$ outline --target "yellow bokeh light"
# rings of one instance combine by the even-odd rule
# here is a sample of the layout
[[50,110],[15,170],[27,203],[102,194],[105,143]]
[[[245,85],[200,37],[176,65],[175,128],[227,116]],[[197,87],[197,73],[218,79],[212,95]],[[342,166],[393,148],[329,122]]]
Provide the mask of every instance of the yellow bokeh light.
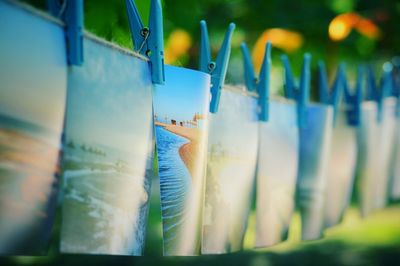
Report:
[[172,64],[176,62],[181,56],[187,53],[190,48],[192,44],[192,40],[189,34],[189,33],[182,29],[175,29],[170,35],[168,39],[164,50],[165,54],[164,59],[166,64]]
[[329,35],[331,39],[335,41],[339,41],[345,39],[349,34],[351,30],[352,29],[342,21],[335,21],[337,22],[332,22],[329,27]]
[[254,65],[257,71],[261,68],[263,57],[265,50],[265,45],[267,41],[270,41],[273,46],[281,49],[288,53],[293,52],[300,48],[303,43],[303,38],[301,34],[294,31],[278,28],[274,28],[265,30],[262,34],[258,39],[254,47],[252,55]]
[[378,27],[370,20],[362,17],[356,13],[344,13],[346,14],[341,14],[335,17],[330,23],[328,30],[330,38],[334,41],[340,41],[345,39],[351,33],[352,29],[356,29],[360,33],[365,36],[372,39],[377,39],[380,35],[380,31]]
[[359,19],[358,15],[354,13],[345,13],[347,14],[342,14],[335,17],[330,23],[328,31],[329,33],[329,37],[334,41],[340,41],[346,38],[350,33],[352,29]]

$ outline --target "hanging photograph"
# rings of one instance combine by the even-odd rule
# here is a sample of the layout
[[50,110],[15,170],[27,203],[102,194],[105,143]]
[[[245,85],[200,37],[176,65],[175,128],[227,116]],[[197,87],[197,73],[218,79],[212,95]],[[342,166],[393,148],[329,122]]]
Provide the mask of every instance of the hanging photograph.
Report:
[[291,101],[283,99],[274,99],[270,101],[269,112],[269,121],[259,123],[259,158],[258,156],[256,215],[256,247],[265,247],[273,245],[286,240],[288,236],[288,232],[295,206],[295,195],[297,174],[299,158],[299,133],[297,119],[296,104]]
[[395,150],[392,159],[391,164],[392,162],[391,169],[391,182],[389,186],[390,198],[390,199],[395,200],[399,200],[400,198],[400,119],[398,116],[397,118],[396,125],[395,146]]
[[85,61],[82,67],[72,66],[69,71],[68,82],[67,109],[65,131],[65,148],[62,166],[63,176],[63,205],[61,239],[60,248],[63,253],[71,253],[121,255],[143,255],[149,197],[152,175],[152,139],[153,135],[152,116],[152,86],[148,63],[131,55],[127,51],[113,47],[101,40],[85,37],[84,42]]
[[396,130],[396,98],[391,97],[383,100],[382,119],[380,123],[380,134],[378,148],[380,149],[378,154],[375,155],[380,167],[379,173],[376,177],[375,192],[374,200],[376,209],[381,209],[387,206],[389,198],[389,190],[391,169],[392,159],[394,157],[396,136],[395,138]]
[[239,251],[242,246],[253,195],[258,147],[258,127],[257,98],[248,94],[241,87],[224,86],[220,98],[219,109],[217,113],[209,115],[210,123],[209,129],[208,150],[207,172],[203,221],[202,248],[202,254],[218,254]]
[[358,181],[357,183],[360,208],[362,216],[367,216],[374,211],[385,207],[388,199],[390,168],[391,161],[394,151],[395,132],[396,128],[395,109],[395,101],[392,97],[384,100],[381,119],[378,119],[378,108],[376,102],[369,101],[362,104],[361,123],[357,133],[358,145],[359,148],[358,153],[359,158],[357,168]]
[[200,240],[202,225],[202,208],[204,197],[205,174],[207,150],[208,116],[210,98],[209,94],[210,88],[210,75],[201,72],[177,67],[166,66],[165,71],[166,80],[165,85],[156,85],[154,91],[154,114],[160,185],[164,247],[164,255],[196,255],[200,253]]
[[362,104],[360,125],[357,131],[358,150],[357,173],[357,193],[361,215],[365,217],[374,210],[374,177],[379,171],[379,167],[375,156],[378,154],[379,136],[378,112],[376,103],[372,101],[369,101]]
[[332,140],[330,156],[328,164],[328,173],[326,189],[325,207],[324,209],[325,215],[324,222],[326,228],[334,226],[341,222],[345,211],[349,204],[351,199],[351,195],[353,188],[357,159],[357,150],[356,127],[348,124],[347,119],[347,113],[343,110],[338,110],[335,121],[333,125]]
[[306,107],[305,123],[300,129],[300,150],[299,165],[297,187],[297,204],[299,208],[301,217],[301,240],[315,240],[321,238],[324,227],[324,211],[326,190],[329,189],[326,185],[328,176],[328,165],[331,147],[333,120],[333,110],[331,106],[319,104],[311,104]]
[[46,19],[44,15],[34,14],[29,10],[24,9],[9,2],[0,1],[0,78],[1,82],[0,95],[0,255],[43,255],[47,253],[47,248],[53,222],[59,184],[58,175],[62,128],[64,119],[65,102],[67,85],[67,70],[64,31],[60,26]]

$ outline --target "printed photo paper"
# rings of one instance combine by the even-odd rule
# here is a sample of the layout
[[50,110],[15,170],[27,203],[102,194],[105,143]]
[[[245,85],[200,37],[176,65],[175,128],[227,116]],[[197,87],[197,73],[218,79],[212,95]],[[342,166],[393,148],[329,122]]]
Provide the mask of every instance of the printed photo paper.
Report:
[[232,252],[240,250],[242,246],[253,195],[257,160],[258,144],[258,127],[257,98],[249,95],[240,87],[226,86],[222,89],[218,113],[209,113],[210,124],[209,128],[208,151],[207,174],[205,196],[205,202],[203,214],[202,254],[218,254]]
[[121,255],[143,255],[150,189],[153,173],[152,169],[153,149],[152,86],[148,63],[116,48],[112,48],[104,42],[85,37],[84,42],[85,63],[81,66],[73,66],[69,68],[66,124],[65,129],[65,146],[63,162],[63,210],[60,252],[71,253]]
[[270,100],[269,118],[268,122],[259,122],[259,150],[257,180],[256,221],[256,247],[266,247],[274,245],[287,239],[288,232],[295,206],[295,197],[297,173],[299,160],[299,133],[297,121],[297,114],[295,102],[283,99]]
[[165,71],[166,80],[164,85],[156,85],[154,89],[154,114],[158,160],[163,228],[164,255],[200,255],[200,250],[202,223],[202,208],[204,199],[205,177],[207,149],[208,117],[210,97],[210,75],[201,72],[172,66],[166,66]]
[[319,104],[309,104],[307,108],[305,125],[300,130],[300,149],[299,166],[297,186],[297,203],[300,211],[301,219],[301,236],[302,240],[315,240],[321,238],[324,227],[324,212],[326,193],[327,187],[326,187],[328,175],[328,165],[331,147],[333,118],[333,110],[331,106]]
[[59,169],[59,157],[67,87],[67,66],[65,52],[65,40],[63,28],[39,15],[8,2],[0,1],[0,78],[1,82],[0,91],[0,255],[46,255],[48,241],[51,233],[59,185],[58,173]]

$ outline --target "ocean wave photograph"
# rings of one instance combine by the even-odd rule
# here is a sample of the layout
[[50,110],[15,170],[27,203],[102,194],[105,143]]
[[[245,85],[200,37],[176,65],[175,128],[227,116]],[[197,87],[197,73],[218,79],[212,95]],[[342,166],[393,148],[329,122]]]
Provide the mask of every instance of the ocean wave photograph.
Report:
[[152,86],[146,63],[139,59],[108,47],[101,41],[85,38],[86,63],[84,67],[73,67],[69,74],[68,100],[65,130],[65,146],[62,164],[63,190],[62,223],[60,249],[64,253],[123,255],[143,255],[144,248],[151,183],[153,175],[152,167],[153,155],[153,135],[151,98]]
[[195,255],[200,253],[200,243],[202,208],[204,193],[207,141],[207,137],[210,79],[209,75],[196,71],[170,66],[166,66],[165,70],[168,79],[164,85],[156,85],[154,91],[154,116],[156,131],[156,142],[158,157],[162,219],[163,227],[164,255]]

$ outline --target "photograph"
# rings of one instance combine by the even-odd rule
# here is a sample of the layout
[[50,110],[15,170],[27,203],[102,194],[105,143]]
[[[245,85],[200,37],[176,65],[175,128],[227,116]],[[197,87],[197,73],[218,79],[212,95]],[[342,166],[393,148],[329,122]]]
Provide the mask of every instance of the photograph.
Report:
[[61,27],[47,20],[24,11],[6,2],[0,1],[0,78],[1,82],[0,95],[0,255],[46,255],[53,223],[59,185],[59,161],[67,85],[67,65],[65,53],[64,34]]
[[269,109],[270,115],[268,121],[259,123],[259,149],[257,179],[256,204],[256,233],[255,246],[259,248],[271,246],[286,240],[288,237],[288,233],[293,214],[295,210],[295,197],[297,174],[299,159],[299,132],[297,120],[296,102],[277,97],[270,101]]
[[324,226],[324,219],[325,197],[327,189],[328,170],[329,171],[328,165],[331,148],[333,121],[333,110],[331,106],[317,103],[306,106],[305,125],[301,126],[299,130],[300,136],[299,140],[300,146],[299,164],[297,182],[296,199],[301,218],[301,240],[316,240],[322,238]]
[[389,188],[391,158],[394,152],[394,147],[396,125],[395,108],[396,102],[394,98],[386,98],[383,103],[381,120],[378,119],[378,107],[376,102],[372,101],[367,101],[362,104],[361,123],[357,133],[358,147],[357,182],[359,206],[362,216],[365,217],[369,215],[373,212],[386,206],[389,198],[388,192]]
[[357,131],[357,137],[358,153],[356,182],[358,206],[363,217],[367,217],[375,209],[374,205],[375,185],[374,183],[378,175],[380,166],[377,162],[376,157],[379,152],[379,148],[378,148],[380,141],[378,138],[380,132],[380,128],[377,120],[378,114],[378,110],[376,102],[370,101],[362,102],[360,124]]
[[326,186],[324,214],[324,223],[325,229],[339,224],[342,220],[345,212],[350,203],[352,194],[356,168],[357,158],[357,150],[356,127],[348,124],[346,110],[340,109],[337,112],[335,121],[333,125],[331,150],[328,163],[328,174]]
[[113,47],[104,41],[94,38],[84,37],[85,62],[84,66],[73,66],[69,69],[66,119],[65,130],[65,146],[62,164],[63,192],[62,221],[60,249],[64,253],[122,255],[141,256],[144,250],[149,198],[153,173],[153,148],[152,85],[148,63],[130,54],[124,50]]
[[165,70],[166,81],[164,85],[156,85],[153,94],[154,116],[158,157],[161,202],[163,229],[164,255],[196,255],[200,253],[200,244],[202,224],[202,209],[204,198],[204,191],[207,149],[208,117],[210,97],[210,75],[198,71],[166,65]]
[[380,134],[378,138],[380,141],[378,145],[379,151],[379,155],[375,154],[375,160],[377,160],[380,166],[380,169],[375,186],[375,207],[377,210],[382,209],[386,207],[389,201],[389,197],[388,190],[389,192],[391,166],[392,162],[393,155],[395,151],[396,131],[396,127],[397,123],[395,114],[396,110],[397,99],[393,97],[390,97],[383,100],[382,119],[380,122]]
[[242,87],[225,85],[222,89],[218,112],[214,114],[210,112],[209,119],[208,154],[205,199],[203,214],[202,254],[219,254],[233,252],[241,250],[254,194],[255,175],[257,162],[258,144],[258,107],[257,98],[248,94]]
[[397,118],[396,125],[395,146],[395,150],[392,159],[391,172],[391,177],[389,187],[390,199],[393,200],[400,200],[400,119],[398,116]]

